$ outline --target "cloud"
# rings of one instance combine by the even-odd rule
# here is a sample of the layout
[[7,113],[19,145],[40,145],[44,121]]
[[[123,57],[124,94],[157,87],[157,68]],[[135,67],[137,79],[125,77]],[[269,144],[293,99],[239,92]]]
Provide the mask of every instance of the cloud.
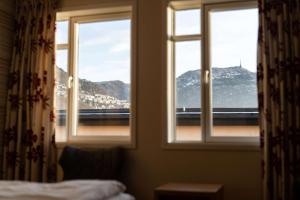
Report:
[[126,51],[129,51],[130,49],[130,44],[129,44],[126,42],[122,43],[120,43],[113,45],[112,46],[109,51],[109,52],[114,53]]
[[129,59],[117,60],[110,60],[104,62],[107,64],[120,65],[124,65],[122,66],[130,64],[130,59],[128,58]]
[[104,45],[108,44],[112,42],[112,38],[108,36],[106,36],[100,35],[100,36],[88,39],[85,39],[82,43],[81,41],[80,46],[85,47],[93,46],[98,45]]
[[112,59],[103,61],[97,62],[93,62],[91,65],[85,65],[79,68],[79,77],[85,79],[95,82],[105,81],[118,80],[128,83],[130,78],[130,59],[117,59],[113,60]]
[[131,42],[130,33],[130,24],[127,22],[116,22],[102,23],[102,22],[98,25],[90,24],[81,30],[80,51],[79,53],[80,57],[79,66],[80,64],[79,74],[80,78],[83,78],[94,82],[114,80],[120,80],[124,82],[129,82],[130,76],[130,40]]
[[[124,36],[123,32],[125,31],[117,31],[112,29],[104,30],[101,28],[102,29],[95,30],[94,33],[82,33],[82,37],[80,45],[85,46],[91,46],[107,44],[108,45],[114,44],[119,42],[119,40],[123,41]],[[118,39],[119,38],[121,39]]]

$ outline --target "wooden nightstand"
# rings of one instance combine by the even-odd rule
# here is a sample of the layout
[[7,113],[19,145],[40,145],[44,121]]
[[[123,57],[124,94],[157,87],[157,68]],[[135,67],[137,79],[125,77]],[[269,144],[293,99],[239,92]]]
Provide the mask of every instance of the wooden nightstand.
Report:
[[223,185],[217,184],[206,184],[186,183],[171,183],[163,185],[155,189],[155,196],[156,200],[223,200]]

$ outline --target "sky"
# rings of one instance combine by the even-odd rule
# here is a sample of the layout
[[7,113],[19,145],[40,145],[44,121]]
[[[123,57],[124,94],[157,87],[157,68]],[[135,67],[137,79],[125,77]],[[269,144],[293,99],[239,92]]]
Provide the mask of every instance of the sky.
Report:
[[[221,68],[235,66],[239,66],[241,62],[243,68],[256,73],[257,30],[258,31],[258,9],[245,9],[243,10],[220,11],[210,12],[210,34],[211,32],[210,40],[211,46],[210,59],[211,67],[216,67]],[[176,57],[175,61],[176,65],[176,78],[187,71],[199,69],[201,61],[201,47],[200,49],[201,42],[191,41],[187,42],[178,42],[175,47]],[[195,10],[179,11],[175,16],[176,19],[175,30],[176,35],[192,34],[190,33],[199,34],[200,32],[200,12]]]
[[[95,82],[114,80],[120,80],[126,83],[130,83],[130,25],[130,20],[117,20],[115,21],[79,24],[79,47],[78,51],[79,55],[78,59],[79,67],[78,77]],[[224,67],[239,66],[241,61],[243,67],[253,72],[256,72],[256,54],[257,32],[258,24],[257,9],[246,9],[248,10],[220,11],[210,13],[211,29],[211,63],[212,67]],[[200,69],[201,55],[200,41],[190,41],[188,42],[178,42],[175,47],[176,57],[175,61],[176,65],[176,77],[187,71],[192,70]],[[200,30],[200,11],[194,10],[177,12],[176,17],[176,35],[189,34],[199,34]],[[57,43],[65,43],[67,40],[68,27],[66,22],[59,22],[57,25]],[[61,50],[57,52],[57,65],[66,70],[67,66],[67,50]]]
[[[130,20],[114,20],[116,21],[111,21],[91,23],[85,23],[79,24],[78,31],[78,65],[79,63],[78,74],[79,78],[85,79],[96,82],[115,80],[120,80],[126,83],[130,83],[130,25]],[[61,24],[57,26],[57,41],[63,43],[67,40],[67,24]],[[58,52],[57,57],[57,65],[66,70],[67,62],[67,51],[63,52]]]

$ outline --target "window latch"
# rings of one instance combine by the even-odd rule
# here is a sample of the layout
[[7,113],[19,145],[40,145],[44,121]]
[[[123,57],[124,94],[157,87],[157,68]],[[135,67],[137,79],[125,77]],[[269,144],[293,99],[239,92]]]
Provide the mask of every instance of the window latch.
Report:
[[73,81],[73,77],[71,76],[69,76],[68,81],[68,88],[70,89],[72,86]]
[[208,84],[209,80],[209,76],[210,74],[209,70],[205,70],[204,79],[204,83],[207,84]]

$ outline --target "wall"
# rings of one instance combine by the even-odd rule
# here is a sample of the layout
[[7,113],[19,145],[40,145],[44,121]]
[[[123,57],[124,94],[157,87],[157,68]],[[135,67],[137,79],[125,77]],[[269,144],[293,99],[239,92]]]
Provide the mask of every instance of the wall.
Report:
[[[225,200],[257,200],[261,199],[260,161],[260,151],[234,150],[219,149],[217,150],[168,150],[162,148],[162,135],[167,133],[164,130],[162,112],[164,103],[162,96],[163,92],[164,78],[159,75],[163,73],[162,48],[163,40],[162,5],[164,0],[138,0],[138,53],[137,86],[137,148],[127,151],[128,161],[127,168],[124,180],[129,189],[137,198],[137,200],[153,200],[153,192],[154,188],[161,184],[173,181],[213,183],[223,183],[225,186]],[[87,7],[98,4],[100,0],[63,0],[61,5],[65,8]]]
[[[14,20],[14,13],[15,9],[14,0],[1,0],[0,3],[0,132],[2,133],[4,126],[4,118],[6,110],[6,102],[7,84],[8,70],[10,66],[11,60],[13,42]],[[0,145],[2,142],[2,137],[0,137]]]

